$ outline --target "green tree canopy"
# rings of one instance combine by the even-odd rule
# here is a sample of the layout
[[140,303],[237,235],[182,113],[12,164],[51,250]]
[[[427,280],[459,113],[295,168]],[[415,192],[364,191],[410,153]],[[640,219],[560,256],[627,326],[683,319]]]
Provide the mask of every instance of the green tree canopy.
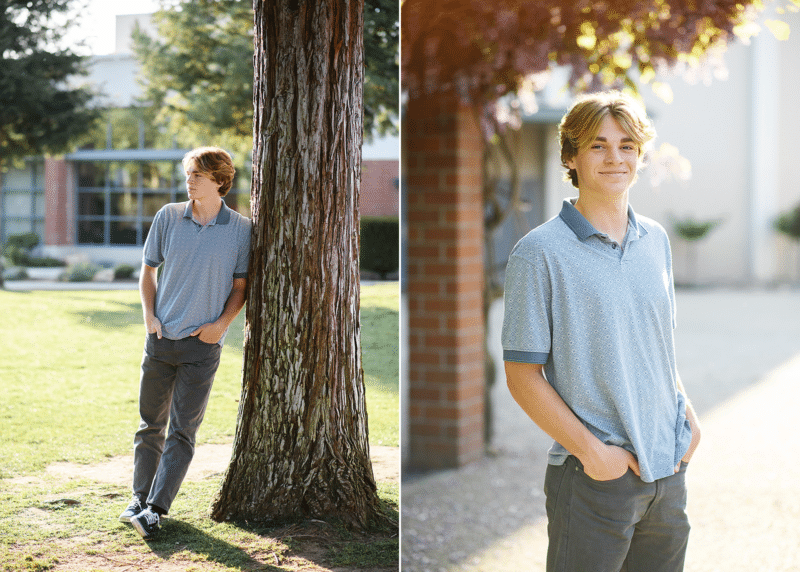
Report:
[[67,49],[57,47],[66,30],[66,25],[57,24],[55,16],[66,13],[74,3],[70,0],[0,0],[0,126],[0,162],[4,163],[32,155],[64,152],[74,139],[91,128],[98,115],[97,111],[87,107],[94,94],[87,88],[71,88],[67,83],[68,77],[83,74],[84,58]]
[[[249,157],[252,146],[253,94],[253,3],[246,0],[178,0],[171,2],[162,2],[162,9],[154,15],[159,32],[159,38],[151,38],[141,33],[135,34],[135,51],[141,63],[147,103],[159,109],[157,120],[179,135],[182,144],[189,146],[208,143],[211,138],[217,143],[232,149],[239,155]],[[396,0],[367,0],[364,11],[365,63],[364,108],[365,132],[396,132],[395,120],[398,106],[398,8]]]

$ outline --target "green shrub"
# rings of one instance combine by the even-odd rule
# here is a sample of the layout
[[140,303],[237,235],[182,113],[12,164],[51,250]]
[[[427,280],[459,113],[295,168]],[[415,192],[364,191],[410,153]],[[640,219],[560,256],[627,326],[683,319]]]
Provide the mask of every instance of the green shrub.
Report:
[[786,235],[794,240],[800,240],[800,204],[791,210],[783,213],[775,220],[774,226],[776,230]]
[[682,238],[687,241],[694,241],[702,239],[723,221],[719,219],[708,220],[702,221],[696,220],[690,217],[682,220],[673,221],[673,227],[676,233]]
[[82,282],[91,281],[95,274],[101,269],[98,265],[88,262],[81,262],[68,267],[63,276],[61,281],[76,282]]
[[28,279],[28,275],[25,268],[13,266],[9,268],[2,270],[4,280],[12,281],[15,280],[24,280]]
[[399,220],[395,217],[385,217],[383,218],[362,218],[360,228],[361,243],[360,254],[360,263],[361,269],[375,272],[384,276],[388,273],[399,269]]
[[19,264],[29,267],[62,267],[67,265],[63,260],[47,257],[36,257],[28,255],[22,257],[23,261]]
[[7,245],[20,248],[26,250],[30,250],[40,243],[40,237],[35,233],[30,232],[20,234],[10,235],[7,240]]
[[14,265],[32,267],[54,267],[65,266],[64,262],[57,259],[45,257],[35,257],[31,255],[31,250],[37,246],[40,242],[39,236],[35,233],[23,233],[9,236],[7,242],[2,251],[3,255],[9,259]]
[[135,269],[132,265],[122,264],[114,267],[114,278],[118,280],[123,280],[132,278]]

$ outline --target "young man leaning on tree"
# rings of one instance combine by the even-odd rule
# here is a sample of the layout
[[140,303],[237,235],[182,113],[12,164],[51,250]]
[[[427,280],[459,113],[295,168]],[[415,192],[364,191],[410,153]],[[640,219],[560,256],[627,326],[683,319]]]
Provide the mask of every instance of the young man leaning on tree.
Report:
[[[202,147],[187,153],[183,160],[189,201],[165,205],[156,215],[146,240],[139,286],[147,335],[142,362],[139,395],[140,425],[134,439],[133,499],[120,517],[121,522],[130,522],[143,538],[149,538],[160,529],[160,517],[167,514],[185,476],[194,453],[196,435],[203,418],[228,327],[245,303],[250,242],[251,221],[226,206],[223,199],[231,187],[235,171],[230,155],[218,147]],[[156,270],[163,262],[164,269],[159,279]]]

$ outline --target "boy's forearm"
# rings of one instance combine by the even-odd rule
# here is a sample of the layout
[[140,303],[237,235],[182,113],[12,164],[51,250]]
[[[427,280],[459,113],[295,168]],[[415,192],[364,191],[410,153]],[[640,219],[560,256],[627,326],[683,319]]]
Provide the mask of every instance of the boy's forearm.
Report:
[[505,367],[509,389],[515,400],[537,425],[572,454],[581,459],[590,455],[601,442],[586,428],[544,377],[540,369],[522,363],[506,362]]
[[679,392],[684,396],[686,411],[686,416],[692,431],[692,437],[689,448],[683,459],[684,461],[688,462],[692,457],[699,444],[701,437],[701,426],[698,417],[682,383],[680,376],[679,374],[677,377],[677,387]]
[[541,365],[506,362],[505,367],[509,389],[516,401],[536,424],[582,463],[587,475],[598,480],[608,480],[619,477],[631,468],[638,477],[639,473],[638,462],[630,452],[620,447],[605,444],[593,434],[573,412],[544,376]]
[[235,279],[233,287],[225,305],[222,313],[216,322],[223,330],[228,328],[231,323],[242,309],[246,300],[246,279]]
[[157,278],[156,273],[153,268],[143,264],[140,274],[139,283],[139,290],[143,313],[145,321],[155,316],[155,301],[157,285]]
[[695,411],[686,391],[681,379],[680,374],[677,377],[677,387],[679,392],[684,396],[686,408],[687,416],[693,418],[696,422],[697,416]]

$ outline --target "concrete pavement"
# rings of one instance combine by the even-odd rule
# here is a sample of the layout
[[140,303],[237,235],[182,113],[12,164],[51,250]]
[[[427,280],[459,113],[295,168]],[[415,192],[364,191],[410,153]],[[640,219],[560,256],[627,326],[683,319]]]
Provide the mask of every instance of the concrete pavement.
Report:
[[[686,572],[779,572],[800,570],[800,434],[796,421],[800,404],[800,289],[748,290],[679,290],[676,341],[679,370],[688,393],[700,415],[703,431],[702,443],[689,468],[689,514],[692,525]],[[544,571],[547,539],[542,487],[549,439],[530,421],[508,394],[499,358],[499,326],[502,320],[502,303],[492,307],[490,345],[498,363],[498,382],[493,389],[494,435],[491,454],[479,463],[460,470],[406,478],[402,484],[401,570],[412,572],[467,571],[471,572]]]
[[11,291],[21,291],[44,290],[48,291],[75,290],[138,290],[138,281],[94,282],[64,282],[44,280],[5,280],[5,289]]

